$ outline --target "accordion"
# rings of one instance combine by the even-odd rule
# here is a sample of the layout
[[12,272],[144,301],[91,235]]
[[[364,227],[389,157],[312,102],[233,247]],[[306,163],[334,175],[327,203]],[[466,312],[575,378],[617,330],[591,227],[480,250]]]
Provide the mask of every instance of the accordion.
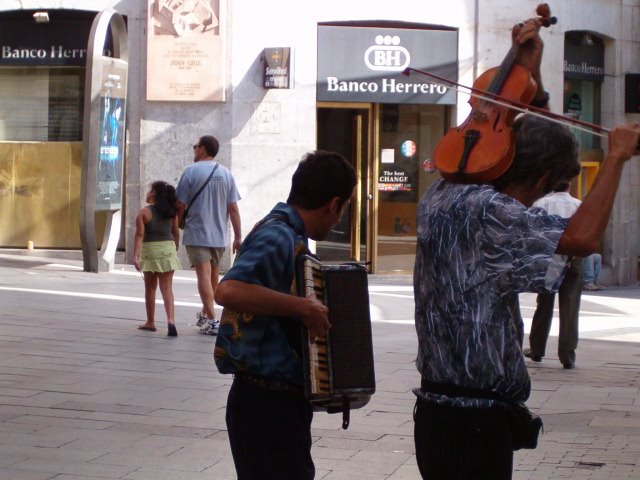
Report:
[[332,413],[343,412],[343,429],[349,428],[349,410],[359,408],[367,404],[375,390],[374,365],[368,289],[367,272],[364,266],[357,264],[325,265],[310,255],[302,254],[297,259],[296,277],[297,295],[316,298],[327,307],[331,328],[325,337],[310,341],[307,330],[303,327],[302,351],[305,386],[306,393],[315,410],[322,410]]

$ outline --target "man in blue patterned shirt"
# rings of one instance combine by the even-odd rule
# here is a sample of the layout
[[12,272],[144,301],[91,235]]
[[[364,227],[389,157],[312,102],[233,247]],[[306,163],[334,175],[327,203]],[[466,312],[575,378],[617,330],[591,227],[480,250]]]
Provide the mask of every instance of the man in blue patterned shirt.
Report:
[[306,250],[307,239],[322,240],[339,220],[353,192],[356,182],[355,169],[341,156],[332,152],[317,151],[307,154],[293,175],[291,191],[287,203],[278,203],[268,215],[254,227],[243,243],[233,266],[224,277],[216,292],[215,301],[224,307],[214,355],[219,372],[235,374],[227,402],[226,419],[233,458],[239,480],[312,480],[316,469],[311,457],[311,436],[312,406],[304,395],[301,356],[302,339],[301,322],[307,327],[311,338],[322,335],[330,328],[326,307],[317,300],[296,296],[294,283],[295,261],[298,254]]
[[[583,257],[595,251],[608,221],[624,162],[637,152],[639,124],[616,127],[609,136],[609,151],[601,167],[598,179],[578,210],[570,219],[549,215],[542,209],[530,207],[534,201],[550,191],[558,182],[572,178],[578,168],[576,140],[567,128],[533,116],[523,116],[515,121],[515,156],[508,170],[490,184],[465,184],[437,180],[425,193],[418,207],[418,240],[414,274],[415,318],[419,347],[416,363],[422,379],[421,389],[416,389],[415,440],[417,463],[424,479],[493,480],[511,479],[513,456],[512,434],[508,413],[500,399],[517,404],[528,400],[531,385],[516,327],[517,316],[516,299],[519,292],[556,292],[566,268],[553,254]],[[539,71],[542,49],[537,22],[533,20],[514,27],[513,41],[523,47],[518,61],[529,68],[540,89],[535,96],[545,98]]]

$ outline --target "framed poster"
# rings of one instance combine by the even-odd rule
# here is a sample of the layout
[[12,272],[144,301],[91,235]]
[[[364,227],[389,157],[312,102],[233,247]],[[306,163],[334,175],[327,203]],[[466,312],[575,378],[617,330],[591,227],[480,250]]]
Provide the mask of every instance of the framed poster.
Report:
[[225,35],[223,18],[226,13],[226,0],[148,0],[147,57],[147,100],[156,101],[225,101]]

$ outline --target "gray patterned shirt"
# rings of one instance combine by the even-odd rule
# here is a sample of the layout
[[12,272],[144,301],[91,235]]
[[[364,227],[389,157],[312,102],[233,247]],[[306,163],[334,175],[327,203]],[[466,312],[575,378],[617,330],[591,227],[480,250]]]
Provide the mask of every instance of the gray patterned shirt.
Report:
[[[426,191],[418,206],[418,241],[414,274],[415,319],[419,348],[416,364],[424,379],[432,382],[497,391],[514,402],[524,402],[530,394],[530,380],[516,331],[514,309],[518,292],[557,291],[565,270],[565,264],[553,256],[568,220],[549,214],[539,208],[527,208],[511,197],[498,192],[490,185],[453,184],[439,179]],[[422,396],[437,402],[465,406],[489,406],[493,400],[457,398],[428,394]]]

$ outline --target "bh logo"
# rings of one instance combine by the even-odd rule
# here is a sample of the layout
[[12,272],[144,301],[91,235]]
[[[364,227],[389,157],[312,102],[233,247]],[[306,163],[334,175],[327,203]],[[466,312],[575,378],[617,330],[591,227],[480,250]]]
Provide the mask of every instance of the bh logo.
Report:
[[402,71],[410,64],[410,56],[409,51],[400,45],[400,36],[381,35],[377,35],[375,39],[376,45],[370,47],[365,51],[364,58],[365,63],[369,69],[376,71]]

